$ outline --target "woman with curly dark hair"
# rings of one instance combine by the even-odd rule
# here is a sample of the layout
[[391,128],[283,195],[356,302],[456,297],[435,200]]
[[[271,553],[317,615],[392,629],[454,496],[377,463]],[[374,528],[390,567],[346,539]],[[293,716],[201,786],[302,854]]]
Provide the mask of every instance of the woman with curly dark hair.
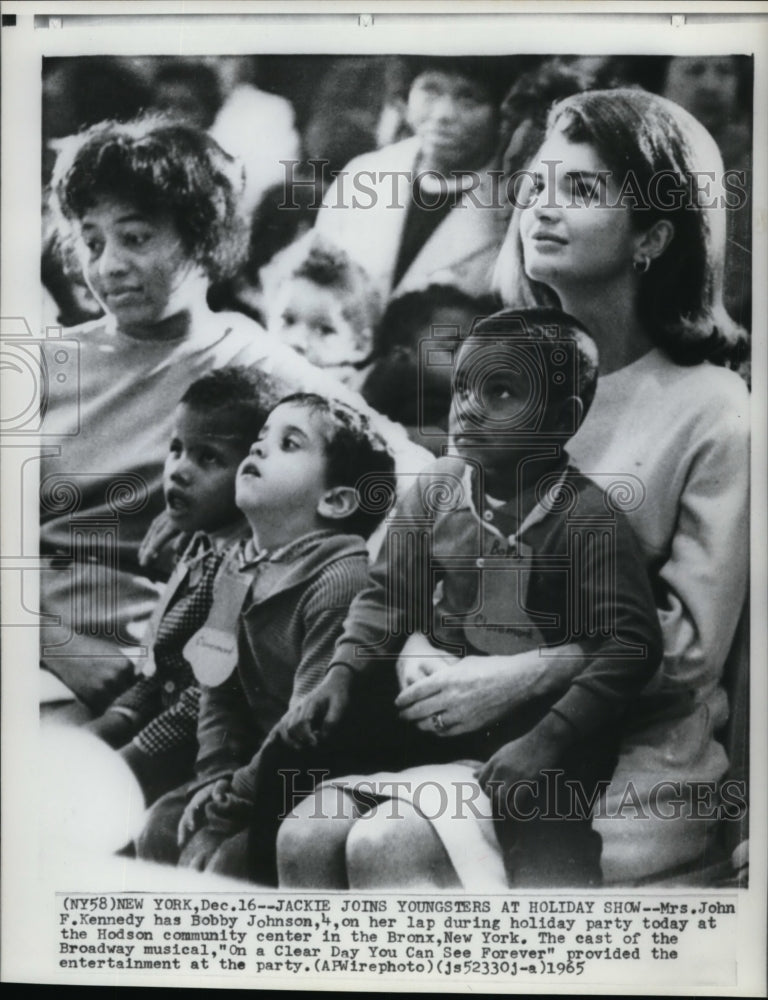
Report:
[[139,545],[153,519],[162,509],[162,472],[174,405],[192,381],[224,365],[258,366],[293,388],[316,388],[318,373],[287,347],[275,343],[258,324],[238,313],[212,312],[206,300],[210,282],[228,277],[240,260],[246,240],[237,202],[242,179],[233,161],[205,132],[156,116],[125,123],[102,122],[62,142],[50,187],[60,245],[70,265],[78,266],[105,316],[67,331],[68,344],[49,339],[45,359],[60,378],[51,377],[46,429],[58,446],[43,457],[41,480],[41,551],[49,560],[41,576],[41,608],[46,616],[42,622],[42,662],[92,711],[100,711],[133,674],[124,647],[139,653],[135,623],[145,618],[157,594],[138,563]]

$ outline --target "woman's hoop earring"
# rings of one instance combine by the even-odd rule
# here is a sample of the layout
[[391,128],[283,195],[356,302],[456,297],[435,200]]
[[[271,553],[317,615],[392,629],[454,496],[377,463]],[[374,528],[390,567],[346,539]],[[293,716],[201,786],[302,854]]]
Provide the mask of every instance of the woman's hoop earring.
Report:
[[633,260],[633,267],[635,271],[641,274],[647,273],[651,265],[651,259],[644,255],[639,258]]

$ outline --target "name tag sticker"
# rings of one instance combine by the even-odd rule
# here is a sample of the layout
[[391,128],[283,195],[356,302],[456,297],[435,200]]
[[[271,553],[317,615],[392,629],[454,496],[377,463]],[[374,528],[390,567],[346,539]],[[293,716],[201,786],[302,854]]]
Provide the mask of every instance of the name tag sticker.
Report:
[[183,655],[191,667],[197,680],[203,685],[213,687],[220,685],[232,674],[237,663],[237,637],[232,631],[225,631],[205,625],[185,645]]

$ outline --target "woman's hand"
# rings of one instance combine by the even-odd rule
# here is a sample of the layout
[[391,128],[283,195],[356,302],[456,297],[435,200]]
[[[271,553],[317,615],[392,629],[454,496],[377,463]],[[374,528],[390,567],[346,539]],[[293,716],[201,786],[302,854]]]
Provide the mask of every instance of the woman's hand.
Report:
[[[485,728],[495,723],[532,698],[555,688],[567,686],[571,678],[583,668],[583,659],[578,646],[564,646],[555,655],[544,655],[537,649],[510,656],[497,655],[487,656],[480,655],[464,657],[459,664],[440,665],[426,676],[404,687],[395,702],[402,719],[412,722],[420,729],[446,736],[453,736]],[[435,717],[439,717],[439,725],[435,725]]]
[[425,635],[421,633],[414,633],[408,639],[399,656],[396,667],[399,684],[401,691],[425,677],[429,676],[439,669],[460,662],[460,658],[443,652],[433,646]]

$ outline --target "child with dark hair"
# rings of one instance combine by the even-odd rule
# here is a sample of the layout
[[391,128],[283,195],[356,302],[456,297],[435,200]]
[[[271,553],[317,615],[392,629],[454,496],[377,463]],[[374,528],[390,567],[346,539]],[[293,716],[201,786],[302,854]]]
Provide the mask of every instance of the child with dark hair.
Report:
[[379,314],[380,301],[365,270],[351,259],[346,252],[316,233],[312,231],[277,255],[261,273],[267,329],[317,366],[332,371],[343,383],[355,388],[361,380],[360,371],[367,364],[372,347],[373,330]]
[[452,285],[432,283],[425,289],[406,293],[390,301],[374,335],[373,363],[360,390],[364,398],[373,408],[405,426],[411,438],[439,456],[447,439],[447,425],[450,406],[453,357],[461,340],[468,335],[474,321],[496,311],[497,303],[491,295],[473,296]]
[[[388,539],[366,589],[353,603],[324,681],[281,723],[282,736],[299,754],[281,766],[298,770],[302,751],[305,769],[330,767],[329,750],[357,732],[362,755],[374,740],[375,715],[362,730],[358,722],[373,679],[397,657],[399,723],[390,735],[388,767],[403,770],[329,781],[293,809],[281,825],[277,844],[280,885],[323,888],[464,887],[476,891],[509,886],[599,885],[601,839],[591,827],[591,809],[612,774],[621,719],[657,668],[661,654],[660,626],[642,557],[618,503],[569,465],[565,447],[591,405],[597,381],[597,350],[580,322],[554,308],[502,312],[479,322],[457,352],[451,414],[452,456],[439,459],[422,473],[389,522]],[[473,724],[463,716],[463,704],[444,690],[445,676],[468,674],[480,688],[520,654],[542,656],[542,669],[558,679],[548,688],[522,684],[491,726]]]
[[290,707],[315,687],[325,674],[351,601],[368,580],[368,552],[364,541],[383,517],[387,504],[372,502],[383,490],[390,499],[394,493],[394,461],[383,439],[372,430],[368,418],[346,404],[313,394],[296,394],[285,398],[273,409],[237,475],[235,501],[250,525],[252,538],[229,551],[216,578],[212,608],[206,624],[188,643],[185,653],[204,684],[198,726],[196,778],[157,802],[136,847],[141,858],[203,867],[218,844],[247,825],[251,805],[248,799],[249,764],[270,731]]
[[196,732],[200,688],[183,653],[184,645],[204,622],[210,609],[214,576],[228,545],[244,535],[247,527],[235,503],[235,478],[237,469],[260,430],[272,402],[280,395],[269,376],[230,366],[202,377],[187,388],[177,407],[163,479],[166,508],[151,527],[140,554],[145,566],[171,534],[178,562],[157,604],[144,639],[151,652],[140,678],[87,727],[119,751],[139,779],[148,802],[190,776],[197,751]]

